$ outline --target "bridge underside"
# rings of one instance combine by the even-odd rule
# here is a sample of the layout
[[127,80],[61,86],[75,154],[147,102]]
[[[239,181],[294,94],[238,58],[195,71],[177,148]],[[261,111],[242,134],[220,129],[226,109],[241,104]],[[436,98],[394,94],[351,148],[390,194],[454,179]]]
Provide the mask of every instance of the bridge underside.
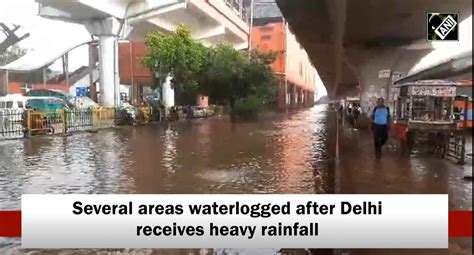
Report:
[[406,74],[416,63],[433,49],[431,44],[426,42],[426,22],[427,12],[455,12],[460,13],[460,21],[472,14],[472,0],[453,0],[449,1],[441,0],[413,0],[409,1],[389,0],[360,0],[356,1],[338,0],[277,0],[278,5],[296,36],[308,53],[331,97],[336,98],[361,94],[373,90],[382,95],[388,92],[390,80],[379,79],[378,74],[379,70],[388,69]]

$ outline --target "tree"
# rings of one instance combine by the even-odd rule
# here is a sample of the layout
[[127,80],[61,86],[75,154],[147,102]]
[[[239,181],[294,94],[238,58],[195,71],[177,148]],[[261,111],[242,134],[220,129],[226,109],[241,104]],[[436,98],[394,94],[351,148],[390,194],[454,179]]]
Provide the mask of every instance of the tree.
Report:
[[[264,53],[254,50],[250,52],[250,56],[245,52],[239,51],[227,44],[221,44],[208,48],[192,38],[190,30],[181,24],[172,34],[153,33],[146,37],[146,45],[149,51],[142,63],[157,75],[159,84],[163,83],[167,76],[172,76],[172,84],[175,90],[175,96],[177,104],[193,104],[198,94],[206,95],[217,104],[229,105],[233,109],[236,103],[243,104],[251,101],[253,105],[257,107],[266,103],[272,102],[275,94],[275,76],[269,65],[275,61],[275,53]],[[245,109],[252,110],[252,106]]]
[[248,111],[252,110],[258,112],[258,107],[266,103],[272,102],[275,94],[275,76],[269,65],[274,62],[276,56],[272,53],[264,53],[256,51],[252,51],[249,58],[247,53],[236,50],[230,45],[222,44],[210,49],[209,62],[202,74],[200,82],[203,94],[209,95],[212,100],[220,104],[229,104],[233,113],[237,113],[235,109],[236,104],[249,103],[249,107],[242,107]]
[[170,35],[166,35],[158,32],[150,34],[146,38],[146,45],[149,52],[143,59],[143,64],[153,72],[158,75],[159,84],[163,83],[168,75],[172,78],[171,82],[175,92],[175,96],[177,104],[188,104],[190,100],[194,100],[199,91],[198,82],[199,75],[201,72],[207,50],[202,44],[192,38],[191,32],[185,25],[179,25],[175,31]]
[[0,66],[2,66],[14,61],[25,55],[27,51],[26,49],[22,48],[17,45],[12,45],[14,46],[9,47],[6,51],[0,54]]
[[201,78],[200,83],[202,91],[218,104],[228,104],[232,107],[235,103],[237,99],[248,94],[247,87],[242,83],[247,62],[246,56],[229,45],[221,44],[215,47],[210,49],[208,55],[208,62],[201,74]]

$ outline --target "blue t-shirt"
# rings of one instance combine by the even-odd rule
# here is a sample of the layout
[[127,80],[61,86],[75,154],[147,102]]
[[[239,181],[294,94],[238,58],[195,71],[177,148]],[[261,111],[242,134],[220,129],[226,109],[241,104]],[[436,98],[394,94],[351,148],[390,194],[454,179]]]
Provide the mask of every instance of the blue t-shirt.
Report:
[[375,107],[373,112],[373,116],[374,124],[379,125],[386,125],[388,124],[388,120],[390,116],[390,112],[388,107],[381,106],[383,107]]

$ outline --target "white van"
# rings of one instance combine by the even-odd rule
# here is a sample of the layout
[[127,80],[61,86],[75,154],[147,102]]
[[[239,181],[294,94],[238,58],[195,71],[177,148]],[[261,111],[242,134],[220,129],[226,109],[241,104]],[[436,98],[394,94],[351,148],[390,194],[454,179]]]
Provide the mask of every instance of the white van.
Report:
[[7,130],[17,129],[16,125],[20,125],[21,123],[22,115],[25,109],[26,103],[27,98],[19,94],[11,94],[6,96],[0,97],[0,132],[4,132],[2,131]]
[[1,97],[0,98],[0,110],[7,110],[5,109],[12,110],[17,110],[22,111],[24,110],[26,106],[26,102],[27,98],[20,94],[11,94]]

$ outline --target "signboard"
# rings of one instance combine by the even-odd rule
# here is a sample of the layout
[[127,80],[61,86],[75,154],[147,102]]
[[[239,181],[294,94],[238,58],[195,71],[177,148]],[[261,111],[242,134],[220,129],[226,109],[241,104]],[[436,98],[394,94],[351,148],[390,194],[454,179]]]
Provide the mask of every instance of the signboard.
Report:
[[88,88],[86,87],[76,87],[76,96],[80,97],[81,96],[87,96],[87,94]]
[[391,70],[389,69],[383,69],[385,70],[380,70],[378,74],[378,78],[382,79],[383,78],[390,78],[391,72]]
[[358,97],[346,97],[346,101],[360,101],[360,98]]
[[392,81],[394,82],[399,80],[405,77],[404,73],[395,71],[392,74]]
[[448,97],[454,97],[456,94],[456,87],[452,86],[411,86],[409,92],[410,95],[419,96],[429,96]]

